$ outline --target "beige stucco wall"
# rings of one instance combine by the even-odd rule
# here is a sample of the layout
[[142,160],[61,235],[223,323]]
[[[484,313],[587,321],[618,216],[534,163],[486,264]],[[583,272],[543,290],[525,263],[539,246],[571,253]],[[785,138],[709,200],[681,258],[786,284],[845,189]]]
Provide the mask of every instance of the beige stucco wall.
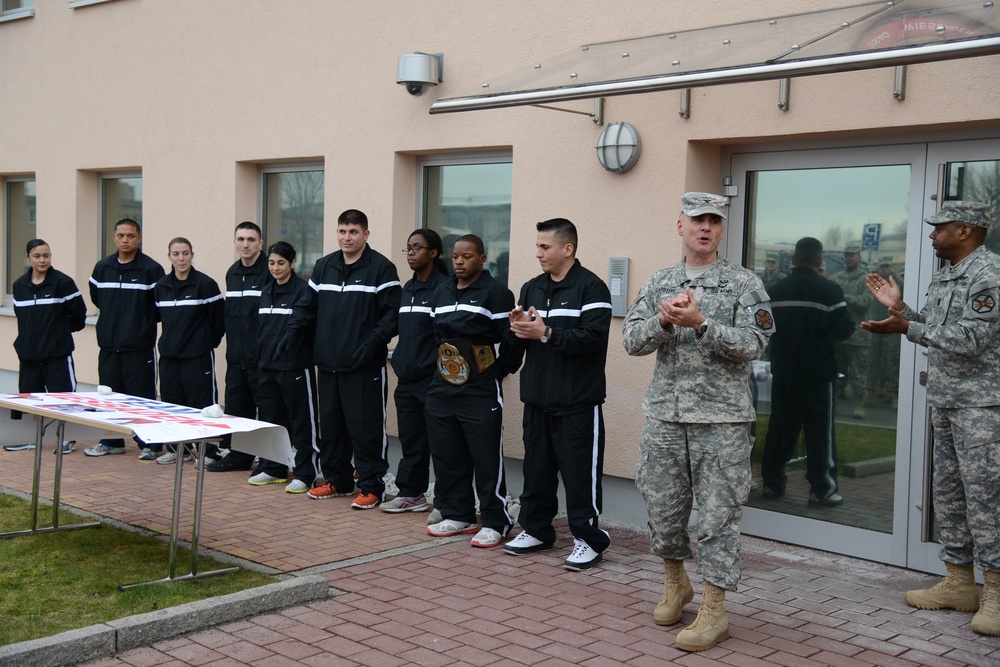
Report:
[[[643,154],[634,170],[617,176],[600,169],[593,148],[601,129],[585,117],[527,107],[434,116],[426,112],[433,100],[581,44],[802,12],[802,4],[788,0],[728,1],[638,0],[619,6],[593,0],[503,3],[299,0],[277,3],[260,0],[119,0],[74,10],[57,0],[41,0],[32,19],[0,23],[0,87],[4,99],[0,138],[0,175],[35,173],[38,197],[38,234],[52,242],[56,266],[74,276],[83,290],[97,253],[97,173],[141,169],[143,177],[144,248],[166,265],[166,241],[180,233],[193,239],[197,267],[221,281],[232,260],[231,231],[237,221],[257,218],[257,166],[270,162],[311,159],[326,164],[326,249],[335,250],[335,217],[348,206],[363,209],[372,221],[371,244],[407,271],[399,249],[415,225],[417,161],[422,154],[501,149],[514,153],[510,275],[513,288],[536,273],[533,222],[557,215],[573,219],[581,229],[580,260],[604,276],[609,255],[631,257],[631,295],[653,271],[680,259],[674,223],[679,195],[687,189],[717,190],[728,167],[720,161],[724,148],[733,144],[935,131],[1000,125],[1000,59],[992,57],[910,67],[906,101],[892,100],[892,69],[793,80],[791,111],[777,109],[778,83],[763,82],[693,90],[691,119],[678,117],[679,92],[608,98],[605,119],[630,121],[642,135]],[[618,320],[614,321],[609,362],[607,473],[631,477],[641,421],[639,405],[651,372],[652,358],[631,359],[622,352]],[[394,82],[396,57],[414,51],[445,52],[445,82],[421,97],[411,97]],[[93,326],[77,335],[79,380],[97,381]],[[519,453],[520,407],[514,378],[506,383],[508,453]],[[0,314],[0,341],[13,341],[16,321]],[[16,359],[9,344],[0,344],[0,368],[17,369]],[[844,0],[812,0],[808,10],[840,6]],[[563,104],[589,112],[591,101]]]

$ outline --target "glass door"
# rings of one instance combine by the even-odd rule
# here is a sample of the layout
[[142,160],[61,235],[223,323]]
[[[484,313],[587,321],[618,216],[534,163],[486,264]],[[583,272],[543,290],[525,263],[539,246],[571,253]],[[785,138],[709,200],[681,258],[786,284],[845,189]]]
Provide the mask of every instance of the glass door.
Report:
[[[775,455],[777,438],[769,429],[775,412],[791,410],[774,390],[770,348],[751,371],[758,409],[753,456],[755,486],[745,507],[744,532],[840,553],[905,565],[910,466],[914,432],[915,346],[897,337],[879,339],[857,327],[848,339],[836,344],[830,363],[839,371],[829,398],[833,418],[825,422],[826,448],[818,447],[816,436],[807,444],[803,428],[799,430],[790,451]],[[924,144],[865,148],[733,154],[731,176],[739,191],[732,199],[727,254],[759,274],[767,289],[790,274],[793,247],[803,237],[817,238],[824,246],[820,274],[841,287],[854,322],[885,317],[863,282],[869,272],[891,273],[904,287],[906,298],[914,299],[915,286],[905,277],[918,275],[924,253],[920,239],[926,151]],[[784,478],[780,489],[765,483],[763,462],[767,451],[771,480],[776,473]],[[785,369],[786,388],[797,371]]]
[[[924,190],[925,216],[935,212],[944,201],[957,200],[979,201],[991,205],[993,222],[1000,220],[1000,139],[970,141],[940,142],[929,145]],[[931,437],[928,412],[925,406],[925,423],[923,437],[911,463],[911,476],[914,480],[909,503],[914,510],[909,518],[907,566],[924,571],[943,572],[944,568],[938,557],[939,547],[937,543],[938,532],[934,522],[931,492],[932,464],[931,457]],[[992,226],[988,233],[986,244],[991,251],[1000,253],[1000,226]],[[936,260],[927,264],[920,274],[920,285],[928,285],[940,262]],[[922,289],[919,294],[908,296],[906,301],[919,309],[926,302]],[[926,353],[921,349],[917,356],[917,372],[926,371]],[[924,251],[933,254],[927,235],[929,230],[924,229]]]

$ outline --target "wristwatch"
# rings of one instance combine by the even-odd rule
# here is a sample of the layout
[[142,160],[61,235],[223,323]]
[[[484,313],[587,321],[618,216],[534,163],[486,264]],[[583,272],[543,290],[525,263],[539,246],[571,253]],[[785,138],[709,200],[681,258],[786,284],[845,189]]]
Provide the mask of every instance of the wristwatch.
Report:
[[550,337],[551,331],[550,327],[546,326],[545,330],[539,339],[541,343],[547,343]]
[[701,324],[696,330],[696,332],[699,336],[704,335],[707,331],[708,326],[707,321],[707,320]]

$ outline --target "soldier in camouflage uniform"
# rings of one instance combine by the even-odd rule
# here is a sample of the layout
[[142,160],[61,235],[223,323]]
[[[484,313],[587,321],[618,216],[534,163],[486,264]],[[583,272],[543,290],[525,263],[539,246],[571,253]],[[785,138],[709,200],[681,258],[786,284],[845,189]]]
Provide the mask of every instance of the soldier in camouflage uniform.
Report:
[[633,357],[656,353],[656,366],[641,409],[646,417],[635,481],[647,504],[652,553],[664,559],[666,578],[663,597],[653,613],[657,625],[672,625],[681,619],[683,606],[693,599],[693,591],[682,562],[692,554],[687,526],[694,499],[698,506],[698,570],[704,580],[703,599],[695,622],[677,635],[676,647],[691,651],[705,650],[728,637],[728,618],[723,607],[725,590],[736,591],[741,571],[739,524],[751,481],[749,422],[755,419],[747,364],[760,356],[774,327],[768,297],[757,275],[717,255],[724,231],[724,197],[705,193],[686,193],[682,199],[682,212],[676,226],[683,241],[685,260],[650,277],[627,313],[623,329],[623,346]]
[[[990,221],[989,206],[975,202],[953,201],[944,203],[939,213],[924,220],[935,227],[931,235],[938,257],[950,262],[934,275],[924,307],[918,314],[904,303],[896,281],[871,273],[867,284],[879,302],[889,308],[889,318],[863,323],[863,328],[878,334],[903,333],[910,341],[928,348],[927,400],[930,406],[934,437],[933,501],[947,573],[944,579],[932,588],[906,592],[906,602],[921,609],[953,609],[976,613],[971,624],[976,633],[1000,636],[1000,499],[1000,400],[996,391],[1000,383],[1000,258],[983,246]],[[984,586],[981,600],[974,578],[974,564],[984,571]]]
[[[864,331],[857,331],[850,338],[837,344],[836,351],[838,370],[847,376],[847,380],[852,390],[854,405],[853,416],[858,419],[865,419],[865,402],[868,392],[870,368],[870,353],[871,335]],[[867,273],[861,266],[860,245],[848,245],[844,251],[844,271],[830,277],[843,290],[849,313],[855,324],[870,319],[870,310],[874,302],[866,284]]]

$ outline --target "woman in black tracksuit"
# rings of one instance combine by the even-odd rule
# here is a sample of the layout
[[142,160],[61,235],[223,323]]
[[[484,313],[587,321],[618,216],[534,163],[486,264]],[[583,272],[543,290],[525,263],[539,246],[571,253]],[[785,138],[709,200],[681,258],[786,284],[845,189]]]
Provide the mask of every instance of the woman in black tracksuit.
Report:
[[398,380],[394,395],[402,454],[396,475],[397,497],[380,505],[383,512],[396,513],[424,511],[429,507],[425,496],[429,481],[430,451],[428,441],[425,407],[427,391],[436,369],[437,344],[433,326],[432,305],[433,294],[436,288],[449,280],[448,269],[442,258],[443,250],[441,237],[435,231],[428,229],[417,229],[409,236],[405,252],[408,265],[414,271],[413,278],[403,286],[399,316],[399,338],[392,355],[391,363]]
[[[77,389],[72,353],[74,349],[72,333],[85,327],[86,307],[80,292],[75,283],[69,276],[51,267],[51,249],[42,239],[32,239],[26,245],[26,255],[31,267],[25,274],[16,279],[13,285],[13,304],[18,326],[18,335],[14,342],[14,347],[19,359],[18,391],[22,393],[37,392],[71,392]],[[7,450],[31,449],[34,445],[10,445]],[[64,452],[72,451],[72,444],[65,443]]]
[[[213,279],[191,266],[194,254],[190,241],[179,236],[168,243],[168,257],[173,268],[171,272],[158,281],[154,288],[155,301],[162,327],[158,346],[160,358],[159,363],[160,397],[162,401],[199,409],[218,403],[214,350],[220,343],[224,334],[224,300],[218,285]],[[140,460],[150,460],[159,449],[159,445],[151,445],[140,452]],[[170,464],[176,460],[175,451],[169,451],[155,459],[159,464]],[[216,458],[218,449],[213,446],[205,455]]]
[[[294,271],[296,252],[291,244],[280,240],[267,249],[269,271],[274,280],[262,288],[259,306],[258,350],[259,368],[259,419],[286,427],[294,451],[295,479],[284,488],[289,493],[305,493],[313,486],[318,475],[319,451],[318,409],[314,368],[313,346],[316,312],[315,297],[307,282],[296,275]],[[287,482],[287,464],[260,458],[255,474],[248,481],[255,486]]]

